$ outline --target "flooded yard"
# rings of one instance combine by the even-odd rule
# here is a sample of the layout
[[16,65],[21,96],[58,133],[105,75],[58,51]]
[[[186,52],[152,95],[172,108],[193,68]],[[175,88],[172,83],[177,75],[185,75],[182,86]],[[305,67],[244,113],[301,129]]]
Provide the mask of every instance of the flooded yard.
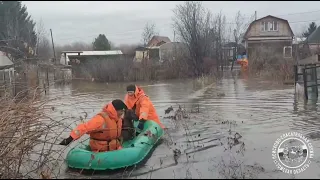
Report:
[[[306,104],[302,101],[296,101],[294,97],[294,86],[287,86],[273,85],[268,82],[228,78],[206,85],[189,80],[159,82],[150,84],[145,83],[140,84],[152,100],[163,123],[167,127],[166,134],[161,143],[154,151],[145,164],[112,173],[102,173],[91,175],[84,175],[68,170],[65,165],[57,166],[61,174],[60,178],[167,178],[307,178],[320,178],[320,174],[318,170],[320,166],[319,152],[320,148],[320,124],[317,101],[310,101]],[[98,112],[109,101],[116,98],[124,98],[126,84],[103,84],[74,81],[71,85],[56,86],[50,90],[48,98],[59,97],[49,104],[55,108],[51,113],[57,119],[64,119],[63,123],[73,128],[84,119],[89,119]],[[289,175],[278,170],[272,158],[272,147],[277,139],[283,134],[290,132],[298,132],[304,135],[309,139],[314,149],[314,156],[310,165],[305,171],[295,175]],[[188,113],[188,118],[175,120],[165,117],[172,116],[173,112],[165,114],[164,110],[171,106],[176,110],[180,104]],[[61,140],[69,135],[71,129],[67,129],[60,138]],[[63,159],[67,155],[68,148],[58,146],[55,148],[64,148]],[[78,142],[73,142],[72,147]]]

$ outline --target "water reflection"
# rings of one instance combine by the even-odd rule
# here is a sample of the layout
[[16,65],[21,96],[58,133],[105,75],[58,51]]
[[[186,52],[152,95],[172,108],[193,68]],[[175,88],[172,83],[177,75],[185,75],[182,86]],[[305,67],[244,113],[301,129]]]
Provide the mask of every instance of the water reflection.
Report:
[[[147,178],[221,178],[215,165],[219,164],[219,157],[231,157],[226,150],[227,138],[237,132],[242,135],[242,140],[245,144],[245,151],[242,159],[247,168],[260,178],[288,178],[288,175],[277,171],[271,157],[271,149],[276,139],[286,132],[295,131],[302,133],[311,139],[315,150],[315,161],[306,171],[295,176],[301,178],[319,178],[318,172],[319,158],[318,151],[320,147],[319,139],[320,135],[319,131],[320,125],[317,100],[311,100],[307,103],[297,100],[294,95],[294,88],[259,80],[245,80],[231,78],[220,80],[212,84],[201,84],[191,80],[158,82],[159,83],[141,83],[142,87],[154,103],[160,117],[165,117],[164,110],[171,105],[175,107],[179,104],[183,105],[190,111],[194,105],[199,106],[200,113],[191,113],[188,119],[180,120],[162,119],[164,125],[169,128],[164,142],[156,148],[151,157],[144,166],[132,170],[130,177]],[[88,113],[88,119],[96,113],[109,101],[115,98],[124,98],[127,83],[101,84],[78,81],[66,86],[50,90],[50,97],[62,96],[63,97],[51,104],[57,106],[56,116],[61,116],[61,111],[70,117],[78,117],[84,111]],[[182,153],[178,159],[174,159],[174,149],[179,149]],[[97,175],[98,178],[109,178],[109,175]],[[73,177],[74,175],[66,173],[66,177]],[[226,96],[217,96],[222,91]],[[121,173],[113,176],[122,178]],[[74,122],[68,122],[74,127]],[[253,167],[263,169],[259,171]],[[225,122],[236,122],[230,124]]]

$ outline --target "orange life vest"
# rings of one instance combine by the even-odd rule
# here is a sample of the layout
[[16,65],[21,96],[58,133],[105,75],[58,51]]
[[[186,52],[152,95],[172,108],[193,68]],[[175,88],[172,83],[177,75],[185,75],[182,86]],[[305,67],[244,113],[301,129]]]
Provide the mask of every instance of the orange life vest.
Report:
[[138,119],[150,120],[154,121],[159,124],[162,128],[165,128],[163,124],[161,123],[159,118],[153,105],[150,99],[149,98],[140,87],[136,86],[135,92],[133,96],[129,96],[128,93],[125,97],[125,104],[127,105],[128,109],[132,109],[135,110],[136,115],[140,118]]
[[84,134],[90,134],[90,140],[89,144],[92,151],[99,152],[117,150],[121,145],[121,140],[120,140],[122,124],[122,119],[117,117],[117,114],[112,104],[110,102],[102,111],[87,122],[79,125],[71,132],[72,139],[78,139]]

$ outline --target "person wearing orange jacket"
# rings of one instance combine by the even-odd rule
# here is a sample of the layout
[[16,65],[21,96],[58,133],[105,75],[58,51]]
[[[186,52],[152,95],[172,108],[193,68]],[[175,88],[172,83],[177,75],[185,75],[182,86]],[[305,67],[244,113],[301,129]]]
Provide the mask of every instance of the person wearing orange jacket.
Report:
[[138,117],[139,121],[138,128],[143,131],[145,120],[150,120],[154,121],[159,124],[161,128],[165,128],[163,124],[161,123],[154,107],[151,101],[148,96],[144,93],[143,89],[137,86],[132,84],[132,85],[127,86],[127,93],[125,97],[125,104],[127,105],[128,109],[132,109]]
[[122,100],[116,99],[106,105],[101,112],[96,115],[90,120],[77,126],[71,133],[69,137],[61,142],[60,145],[66,145],[70,144],[74,140],[79,139],[82,135],[86,134],[90,134],[90,139],[89,144],[92,152],[98,152],[111,151],[121,149],[121,140],[122,120],[124,113],[127,108],[125,104]]

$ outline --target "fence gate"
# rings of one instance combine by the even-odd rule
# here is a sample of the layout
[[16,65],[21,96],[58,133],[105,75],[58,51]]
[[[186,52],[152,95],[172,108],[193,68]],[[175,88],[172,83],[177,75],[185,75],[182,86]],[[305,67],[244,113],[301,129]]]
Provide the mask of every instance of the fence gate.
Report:
[[318,97],[318,86],[320,85],[319,82],[320,68],[320,64],[305,64],[303,65],[296,65],[294,66],[295,76],[295,86],[298,84],[302,85],[304,90],[304,96],[307,101],[308,99],[310,94],[308,93],[312,93],[317,99]]

